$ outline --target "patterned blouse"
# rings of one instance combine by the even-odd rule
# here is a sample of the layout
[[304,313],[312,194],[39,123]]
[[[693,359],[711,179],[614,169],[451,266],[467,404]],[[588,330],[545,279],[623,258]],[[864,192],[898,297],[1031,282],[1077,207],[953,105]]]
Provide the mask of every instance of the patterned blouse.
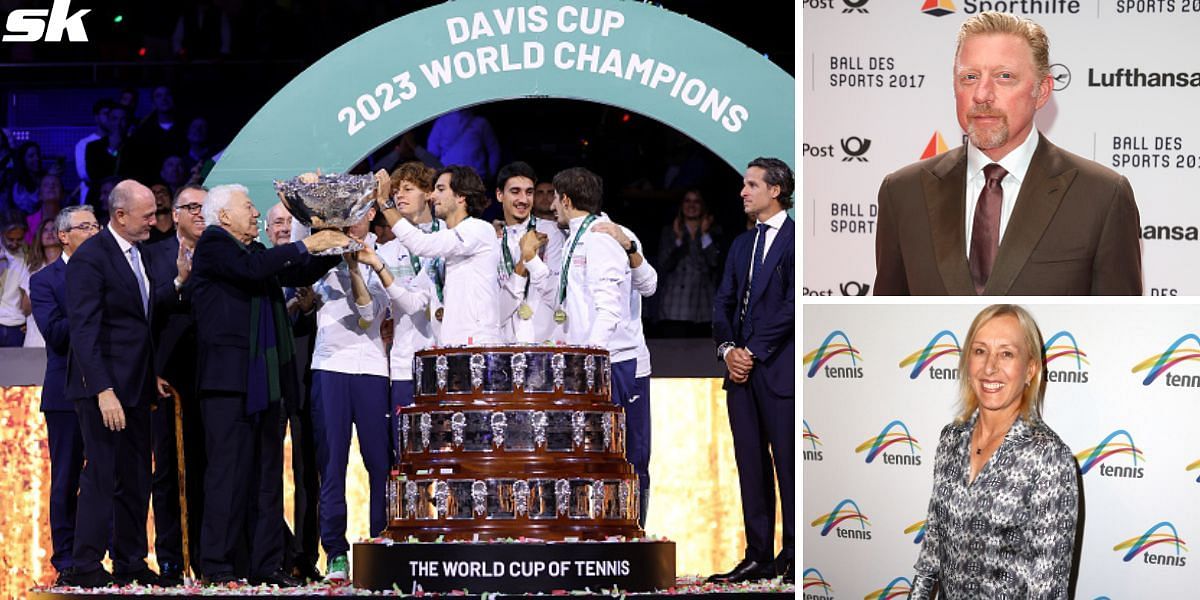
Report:
[[933,493],[929,504],[925,536],[917,562],[911,599],[930,599],[935,586],[940,583],[940,598],[949,600],[972,599],[1067,599],[1078,510],[1078,466],[1068,446],[1041,420],[1017,419],[992,457],[983,467],[973,483],[969,483],[971,434],[978,417],[977,411],[968,422],[947,424],[941,434],[935,459]]

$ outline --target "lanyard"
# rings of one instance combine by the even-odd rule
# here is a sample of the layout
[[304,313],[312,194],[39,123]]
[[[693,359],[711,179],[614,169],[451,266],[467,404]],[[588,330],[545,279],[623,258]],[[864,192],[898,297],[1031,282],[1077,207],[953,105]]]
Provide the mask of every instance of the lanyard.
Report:
[[597,217],[595,214],[591,214],[584,220],[576,234],[567,253],[561,270],[559,294],[559,306],[565,301],[568,280],[568,273],[574,251],[582,235]]
[[[510,250],[508,244],[508,229],[506,225],[503,229],[502,251],[506,272],[511,275],[516,267]],[[528,222],[526,233],[536,230],[536,217],[531,215]]]
[[[409,256],[412,267],[415,275],[420,273],[421,265],[420,258],[410,253]],[[432,221],[431,232],[437,232],[439,229],[438,221],[435,216]]]

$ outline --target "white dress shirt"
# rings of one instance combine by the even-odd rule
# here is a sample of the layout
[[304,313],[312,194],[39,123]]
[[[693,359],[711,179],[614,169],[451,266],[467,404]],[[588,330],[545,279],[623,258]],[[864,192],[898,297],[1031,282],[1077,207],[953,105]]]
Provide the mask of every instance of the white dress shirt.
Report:
[[[769,253],[774,240],[788,216],[786,211],[781,210],[764,222],[768,227],[765,233],[766,236],[764,244],[763,261]],[[751,247],[752,249],[752,257],[749,274],[750,281],[754,275],[754,270],[756,266],[753,259],[753,248],[757,247],[758,237],[762,233],[756,232],[754,243]]]
[[[559,326],[560,338],[569,344],[594,346],[608,349],[612,362],[616,363],[637,358],[638,342],[624,325],[632,318],[630,312],[631,274],[627,254],[617,241],[607,234],[594,232],[590,228],[582,233],[572,253],[572,244],[586,216],[572,218],[563,252],[563,268],[567,270],[567,288],[562,307],[567,314],[567,321]],[[604,216],[599,216],[593,223],[610,221]],[[555,291],[556,301],[560,292]]]
[[0,325],[12,327],[18,327],[26,323],[26,315],[21,311],[20,298],[22,281],[27,280],[29,276],[28,266],[23,255],[14,255],[8,252],[6,248],[0,245]]
[[[367,287],[371,301],[365,305],[358,305],[354,296],[349,266],[343,261],[324,275],[312,287],[320,302],[316,317],[317,331],[311,365],[312,369],[339,373],[372,375],[388,377],[388,357],[379,331],[389,300],[381,281],[369,266],[359,263],[357,268]],[[369,233],[363,242],[372,246],[375,242],[375,236]]]
[[138,253],[142,260],[135,262],[133,260],[131,251],[133,245],[118,234],[115,230],[110,221],[108,228],[116,241],[123,255],[126,262],[130,267],[131,271],[136,271],[141,275],[135,275],[135,280],[140,280],[144,290],[144,297],[150,302],[149,278],[144,266],[145,258],[145,248],[139,248]]
[[444,312],[439,341],[441,346],[494,343],[500,340],[499,297],[499,284],[496,274],[499,251],[494,226],[469,216],[453,228],[426,233],[402,218],[392,229],[397,238],[410,252],[423,257],[442,257],[445,265],[444,300]]
[[[553,301],[548,301],[547,297],[537,293],[528,277],[510,272],[510,267],[504,260],[502,247],[498,269],[502,292],[500,296],[500,312],[502,335],[506,342],[539,343],[549,340],[555,329],[553,314],[556,307]],[[547,236],[548,240],[539,255],[545,265],[555,265],[549,276],[556,277],[560,266],[565,234],[553,220],[537,219],[534,225],[536,231]],[[531,217],[515,225],[507,225],[499,243],[503,244],[506,238],[514,266],[521,261],[519,241],[528,230]],[[522,319],[518,312],[522,302],[527,302],[533,312],[530,319]],[[526,296],[527,281],[529,289]]]
[[[437,345],[440,324],[432,315],[441,304],[437,299],[435,285],[429,274],[434,267],[434,258],[418,258],[419,272],[414,270],[410,253],[398,240],[393,239],[382,246],[377,253],[394,278],[392,285],[387,288],[395,329],[389,357],[391,379],[395,381],[408,381],[412,379],[413,352]],[[426,233],[432,229],[432,222],[417,226]],[[445,229],[445,222],[439,222],[439,229]]]
[[1005,230],[1012,214],[1016,201],[1038,143],[1039,137],[1036,127],[1031,129],[1027,137],[1021,145],[1014,149],[999,161],[994,161],[972,144],[967,144],[967,173],[965,205],[965,248],[970,252],[976,206],[981,192],[986,182],[983,170],[988,164],[997,163],[1008,172],[1001,182],[1003,193],[1000,218],[1000,240],[1003,240]]

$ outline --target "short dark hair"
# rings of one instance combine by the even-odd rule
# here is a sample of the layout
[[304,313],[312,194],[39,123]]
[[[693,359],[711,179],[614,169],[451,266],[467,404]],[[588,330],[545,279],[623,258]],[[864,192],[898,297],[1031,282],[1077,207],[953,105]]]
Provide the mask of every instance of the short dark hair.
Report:
[[780,190],[778,201],[783,209],[790,209],[793,204],[792,196],[795,184],[793,171],[785,162],[777,158],[769,157],[759,157],[748,163],[747,168],[756,167],[764,169],[763,181],[770,186],[779,186]]
[[105,98],[96,101],[93,105],[92,110],[93,116],[98,115],[105,110],[109,110],[117,104],[112,99]]
[[594,173],[582,167],[575,167],[558,172],[553,179],[553,184],[557,192],[570,198],[571,202],[575,209],[597,214],[601,211],[603,194],[603,186],[602,179]]
[[208,188],[202,185],[192,183],[188,183],[180,187],[174,194],[172,201],[172,207],[178,207],[179,198],[185,191],[192,190],[196,190],[207,193],[208,192]]
[[502,190],[506,188],[508,180],[514,177],[524,177],[529,179],[534,185],[538,182],[536,174],[533,168],[528,164],[522,161],[516,161],[503,166],[498,172],[496,180],[496,185],[497,189]]
[[450,173],[450,188],[454,194],[465,198],[469,215],[476,217],[480,216],[490,200],[486,197],[486,189],[481,179],[473,168],[463,165],[449,165],[438,171],[434,177],[434,184],[443,174]]

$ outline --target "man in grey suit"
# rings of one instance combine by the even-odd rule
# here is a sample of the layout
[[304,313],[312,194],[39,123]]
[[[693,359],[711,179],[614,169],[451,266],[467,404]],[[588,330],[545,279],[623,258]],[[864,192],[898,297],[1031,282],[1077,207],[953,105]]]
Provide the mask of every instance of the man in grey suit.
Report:
[[954,87],[959,124],[968,133],[969,144],[887,175],[880,188],[876,247],[875,295],[1141,295],[1142,282],[1138,211],[1129,182],[1111,169],[1053,146],[1033,125],[1034,114],[1048,102],[1054,84],[1049,72],[1048,39],[1040,24],[1005,13],[985,12],[966,20],[959,31],[954,68]]

